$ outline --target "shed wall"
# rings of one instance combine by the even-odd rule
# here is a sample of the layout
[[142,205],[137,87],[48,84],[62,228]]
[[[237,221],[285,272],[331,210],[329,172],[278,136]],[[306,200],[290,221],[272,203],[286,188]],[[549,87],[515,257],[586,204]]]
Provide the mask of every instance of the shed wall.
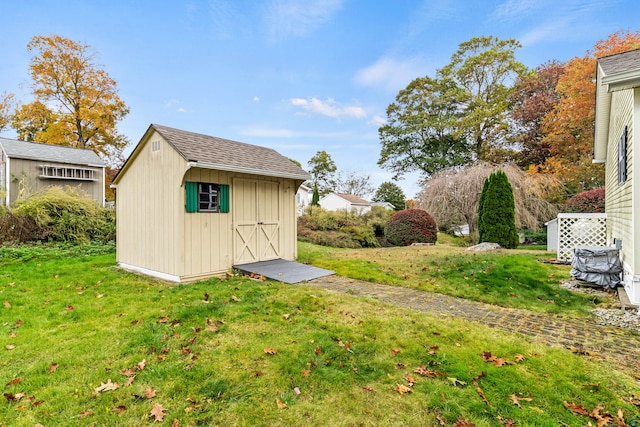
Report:
[[[49,162],[13,158],[9,158],[9,205],[13,204],[21,194],[27,195],[34,194],[46,188],[53,186],[77,188],[101,205],[104,205],[104,177],[103,168],[86,166],[86,165]],[[90,181],[58,178],[47,178],[41,177],[41,170],[40,165],[46,165],[54,167],[67,168],[79,168],[92,170],[94,175],[94,180]]]
[[186,161],[158,134],[153,132],[146,141],[142,141],[135,151],[126,171],[119,180],[116,191],[117,235],[117,263],[129,266],[174,276],[174,280],[184,274],[184,218],[185,204],[182,178],[188,167]]

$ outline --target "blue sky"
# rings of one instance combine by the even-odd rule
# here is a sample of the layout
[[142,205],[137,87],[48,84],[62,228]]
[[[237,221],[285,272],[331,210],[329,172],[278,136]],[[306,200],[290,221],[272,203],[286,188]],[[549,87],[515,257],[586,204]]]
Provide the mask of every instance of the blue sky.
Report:
[[[380,149],[377,131],[398,91],[418,76],[431,75],[447,63],[459,44],[473,37],[488,35],[519,40],[523,45],[516,58],[531,68],[553,59],[564,61],[583,55],[599,40],[618,30],[639,31],[640,3],[636,0],[504,0],[497,1],[445,0],[261,0],[157,1],[10,0],[3,2],[0,24],[2,62],[0,66],[0,91],[12,92],[20,102],[30,102],[27,42],[35,35],[58,35],[88,44],[97,52],[97,61],[117,81],[120,95],[131,111],[118,129],[130,139],[129,154],[150,124],[154,123],[269,147],[302,163],[303,168],[314,154],[323,149],[331,155],[340,171],[370,175],[374,187],[391,178],[391,174],[377,167]],[[409,199],[420,190],[415,173],[398,182]],[[10,129],[1,136],[15,137]]]

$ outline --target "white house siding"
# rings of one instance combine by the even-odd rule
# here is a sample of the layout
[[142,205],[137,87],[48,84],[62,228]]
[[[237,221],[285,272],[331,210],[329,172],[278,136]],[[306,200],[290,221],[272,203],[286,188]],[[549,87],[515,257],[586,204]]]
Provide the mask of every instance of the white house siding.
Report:
[[183,158],[161,137],[154,131],[134,152],[135,159],[130,159],[127,171],[122,176],[117,186],[117,263],[126,268],[130,268],[150,274],[161,272],[160,277],[176,280],[184,274],[184,247],[176,242],[181,242],[184,234],[184,189],[181,185],[181,181],[188,166]]
[[[633,208],[633,183],[634,177],[633,166],[635,162],[634,153],[639,150],[633,150],[633,126],[634,90],[625,90],[612,93],[612,108],[610,117],[606,171],[606,187],[607,235],[607,239],[610,244],[614,244],[614,239],[619,239],[622,243],[621,257],[626,269],[625,275],[628,279],[634,276],[630,273],[637,270],[637,266],[634,266],[635,248]],[[627,180],[622,184],[618,184],[618,141],[622,135],[626,125],[628,134],[627,152]]]

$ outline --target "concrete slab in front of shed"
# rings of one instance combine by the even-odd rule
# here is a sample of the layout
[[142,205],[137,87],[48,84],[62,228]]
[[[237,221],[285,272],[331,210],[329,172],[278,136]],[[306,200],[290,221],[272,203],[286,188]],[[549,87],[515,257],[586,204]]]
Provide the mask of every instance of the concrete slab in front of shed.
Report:
[[295,262],[280,259],[244,264],[236,265],[232,267],[246,274],[251,274],[253,273],[264,276],[270,279],[292,284],[314,279],[334,274],[332,271]]

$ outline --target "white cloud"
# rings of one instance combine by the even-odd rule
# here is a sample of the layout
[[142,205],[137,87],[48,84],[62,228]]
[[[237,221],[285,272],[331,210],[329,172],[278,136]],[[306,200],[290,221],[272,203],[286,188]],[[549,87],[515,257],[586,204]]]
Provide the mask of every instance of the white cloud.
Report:
[[387,122],[387,120],[385,118],[378,115],[376,115],[372,117],[372,119],[367,123],[370,125],[372,125],[378,127],[385,125]]
[[426,75],[429,67],[419,58],[414,58],[406,60],[400,60],[383,57],[371,65],[358,71],[354,78],[355,82],[363,86],[380,87],[391,92],[395,92],[406,87],[413,79]]
[[350,106],[342,107],[338,105],[334,99],[329,98],[325,101],[312,97],[307,99],[299,98],[290,99],[291,105],[301,108],[309,112],[335,118],[365,118],[367,114],[363,108],[358,106]]
[[254,96],[253,99],[253,101],[258,102],[260,101],[260,98],[258,96]]
[[181,107],[180,107],[176,110],[181,113],[185,113],[188,111],[185,108]]
[[541,7],[546,7],[541,0],[507,0],[498,6],[492,15],[494,19],[506,21],[525,17]]
[[180,101],[176,99],[172,99],[168,100],[165,100],[163,103],[164,108],[171,108],[175,105],[181,104],[180,103]]
[[267,10],[266,18],[270,36],[277,40],[286,38],[290,36],[304,36],[315,30],[329,20],[342,6],[343,0],[271,0]]

